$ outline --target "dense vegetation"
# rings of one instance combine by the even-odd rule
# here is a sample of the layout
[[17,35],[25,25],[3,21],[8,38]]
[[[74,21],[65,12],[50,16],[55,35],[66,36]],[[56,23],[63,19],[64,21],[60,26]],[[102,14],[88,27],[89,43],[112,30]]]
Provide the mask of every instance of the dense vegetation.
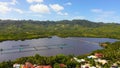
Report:
[[102,46],[104,49],[94,51],[93,53],[92,51],[92,54],[98,52],[96,53],[101,53],[105,56],[103,58],[107,60],[109,60],[109,65],[113,64],[111,63],[119,62],[119,67],[120,65],[120,41],[119,41],[112,43],[106,42],[107,46]]
[[[38,55],[37,53],[35,56],[32,56],[19,58],[14,61],[9,61],[0,63],[0,68],[9,68],[7,67],[12,68],[12,66],[14,63],[18,63],[23,64],[27,61],[28,61],[34,64],[43,65],[50,65],[52,66],[55,68],[59,68],[58,67],[54,67],[55,66],[57,65],[55,64],[59,64],[62,63],[68,66],[67,68],[70,68],[70,66],[81,66],[79,65],[83,63],[79,63],[75,61],[71,61],[71,59],[75,56],[73,55],[68,55],[66,56],[61,54],[59,55],[47,57]],[[104,47],[104,49],[93,51],[95,52],[91,53],[92,54],[97,52],[98,54],[98,52],[103,54],[105,56],[101,58],[104,59],[108,60],[108,63],[104,65],[102,65],[102,68],[110,68],[110,67],[113,63],[117,63],[119,67],[120,65],[120,40],[119,42],[111,43],[107,43],[107,46]],[[77,56],[77,58],[82,59],[87,59],[89,58],[86,57],[91,54],[87,54],[88,55]],[[96,63],[92,60],[94,59],[89,59],[90,63],[92,64],[90,65],[95,65]]]
[[68,21],[70,20],[54,21],[40,21],[26,20],[28,21],[24,20],[16,20],[18,21],[12,20],[0,20],[0,39],[1,41],[6,40],[16,40],[21,39],[21,40],[33,38],[37,38],[48,37],[56,35],[62,37],[74,36],[91,37],[100,37],[115,38],[119,38],[120,40],[120,24],[112,23],[107,23],[97,22],[93,22],[86,20],[76,20]]
[[[18,21],[12,20],[0,20],[0,41],[9,40],[15,40],[22,39],[20,40],[35,38],[50,37],[56,35],[62,37],[71,37],[76,36],[81,37],[100,37],[115,38],[120,39],[120,24],[115,23],[111,23],[93,22],[85,20],[74,20],[70,21],[66,20],[60,21],[37,21],[27,20],[29,21],[23,20],[16,20]],[[20,58],[15,60],[16,61],[9,61],[0,63],[0,68],[12,68],[12,65],[17,62],[18,63],[22,64],[26,62],[27,61],[32,62],[30,63],[45,65],[50,65],[54,66],[56,64],[63,63],[67,65],[68,66],[72,66],[70,65],[77,66],[81,65],[74,61],[70,61],[71,57],[72,58],[74,57],[71,55],[67,56],[63,55],[60,55],[48,57],[38,55],[34,55],[36,56],[24,57]],[[105,59],[109,60],[109,62],[106,66],[109,68],[109,66],[116,62],[120,62],[120,42],[117,42],[113,43],[107,43],[107,46],[103,47],[105,48],[101,50],[97,50],[90,54],[92,54],[98,52],[99,52],[105,55],[104,56],[103,59]],[[82,58],[87,59],[86,57],[89,55],[84,55],[82,56],[77,56],[78,58]],[[91,62],[93,61],[91,60],[90,60]],[[93,63],[94,65],[94,62]]]

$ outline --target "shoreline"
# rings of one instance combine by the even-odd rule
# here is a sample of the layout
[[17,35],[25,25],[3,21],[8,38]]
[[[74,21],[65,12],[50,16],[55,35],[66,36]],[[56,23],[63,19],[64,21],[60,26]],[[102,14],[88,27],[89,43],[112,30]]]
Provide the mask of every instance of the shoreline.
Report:
[[[24,38],[24,37],[20,39],[10,38],[12,39],[0,39],[0,42],[7,41],[16,41],[21,40],[21,41],[34,39],[47,38],[53,38],[51,37],[56,36],[62,38],[75,37],[90,38],[104,38],[115,39],[119,40],[119,38],[115,38],[103,37],[97,37],[85,36],[62,36],[52,35],[54,36],[49,36],[37,37],[33,37],[27,38],[29,37]],[[38,36],[39,36],[39,35],[38,34]]]

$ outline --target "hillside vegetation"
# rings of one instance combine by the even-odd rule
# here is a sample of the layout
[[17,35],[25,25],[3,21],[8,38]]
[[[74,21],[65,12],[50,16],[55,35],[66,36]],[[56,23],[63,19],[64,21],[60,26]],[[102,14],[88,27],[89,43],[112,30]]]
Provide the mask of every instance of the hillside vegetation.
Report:
[[[61,37],[98,37],[115,38],[120,39],[120,24],[115,23],[111,23],[93,22],[85,20],[74,20],[70,21],[66,20],[60,21],[37,21],[27,20],[29,21],[23,20],[16,20],[18,21],[10,20],[0,20],[0,41],[9,40],[17,40],[21,39],[22,40],[36,38],[50,37],[55,35]],[[81,56],[76,56],[76,57],[80,59],[84,59],[88,61],[89,61],[90,65],[94,66],[98,66],[97,65],[104,67],[102,68],[110,68],[114,63],[120,66],[120,42],[110,43],[106,42],[107,46],[103,47],[103,49],[94,51],[90,54]],[[38,55],[34,55],[36,56],[24,57],[20,58],[13,61],[9,61],[3,62],[0,63],[0,68],[12,68],[12,65],[15,63],[23,64],[27,61],[28,61],[34,64],[46,65],[50,65],[54,67],[56,65],[54,64],[58,64],[62,63],[68,66],[67,68],[72,65],[73,66],[78,67],[83,63],[79,63],[75,61],[69,61],[75,56],[70,55],[67,56],[63,55],[59,55],[47,57]],[[87,56],[92,55],[95,53],[101,53],[105,56],[101,58],[104,59],[108,61],[108,63],[104,65],[97,63],[92,59],[88,59]]]
[[82,37],[80,36],[85,37],[103,37],[112,38],[116,38],[120,39],[120,24],[112,23],[93,22],[86,20],[76,20],[68,21],[70,20],[54,21],[41,21],[25,20],[0,20],[0,39],[1,41],[8,40],[16,40],[21,39],[21,40],[34,38],[38,38],[54,36],[54,35],[62,37],[71,37],[75,36]]

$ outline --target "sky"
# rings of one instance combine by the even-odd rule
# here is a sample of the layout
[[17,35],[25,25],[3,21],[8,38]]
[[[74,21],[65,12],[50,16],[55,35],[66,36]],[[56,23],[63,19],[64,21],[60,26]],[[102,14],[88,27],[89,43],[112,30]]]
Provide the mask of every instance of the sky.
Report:
[[111,23],[115,22],[116,23],[120,23],[120,5],[120,0],[0,0],[0,19],[7,20],[5,19],[20,20],[30,20],[30,19],[34,20],[38,20],[42,21],[49,20],[55,21],[60,20],[67,20],[80,19],[84,19],[97,22],[104,22]]

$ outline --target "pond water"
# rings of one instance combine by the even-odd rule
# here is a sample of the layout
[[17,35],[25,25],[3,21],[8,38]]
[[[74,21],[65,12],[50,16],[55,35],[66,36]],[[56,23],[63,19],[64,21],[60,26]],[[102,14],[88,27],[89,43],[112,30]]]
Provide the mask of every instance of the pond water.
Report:
[[62,54],[69,55],[69,54],[80,55],[87,54],[93,51],[98,49],[102,49],[99,45],[100,42],[113,42],[117,41],[116,39],[102,38],[90,38],[74,37],[62,38],[55,36],[51,37],[53,38],[43,38],[35,39],[20,41],[22,40],[14,41],[6,41],[0,42],[0,62],[9,60],[13,60],[17,58],[28,56],[32,56],[36,54],[39,54],[43,56],[53,56],[58,54]]

